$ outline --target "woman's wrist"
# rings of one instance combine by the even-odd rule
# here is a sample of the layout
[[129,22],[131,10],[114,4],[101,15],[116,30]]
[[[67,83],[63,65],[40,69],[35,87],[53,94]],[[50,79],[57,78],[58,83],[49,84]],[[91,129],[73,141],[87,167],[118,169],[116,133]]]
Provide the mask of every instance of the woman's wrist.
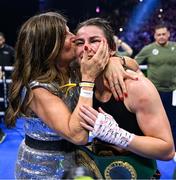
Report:
[[80,96],[83,97],[88,98],[92,98],[93,96],[93,88],[88,87],[90,88],[86,87],[81,87],[80,92]]
[[124,57],[124,56],[120,56],[122,63],[122,65],[126,71],[127,67],[126,61]]
[[82,80],[80,81],[85,82],[94,82],[95,80],[95,78],[86,76],[82,76]]
[[127,66],[126,61],[124,56],[121,56],[116,53],[109,59],[112,60],[116,60],[116,58],[118,58],[118,62],[125,68],[127,68]]

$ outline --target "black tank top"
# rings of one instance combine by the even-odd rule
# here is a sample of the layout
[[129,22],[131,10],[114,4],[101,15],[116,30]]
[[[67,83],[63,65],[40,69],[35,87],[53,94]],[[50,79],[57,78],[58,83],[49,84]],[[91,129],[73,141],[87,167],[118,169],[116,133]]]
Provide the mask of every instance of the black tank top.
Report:
[[[94,94],[93,105],[94,109],[98,109],[98,107],[100,107],[106,112],[113,116],[116,121],[119,125],[119,127],[137,135],[143,135],[143,134],[139,127],[137,123],[136,115],[135,114],[130,112],[126,107],[123,101],[116,101],[112,95],[109,101],[104,103],[96,99]],[[122,157],[128,158],[126,159],[131,158],[135,160],[132,165],[134,167],[135,163],[138,166],[135,166],[138,175],[137,179],[141,179],[140,177],[147,179],[152,179],[154,176],[157,169],[156,161],[154,160],[145,158],[131,152],[127,155],[123,154]],[[105,146],[105,144],[110,144],[108,143],[103,142],[100,140],[95,138],[94,141],[93,146],[94,152],[98,153],[97,154],[101,151],[112,151],[117,157],[121,157],[120,156],[116,150],[114,151],[112,147]],[[152,176],[151,178],[147,177]]]
[[111,97],[109,101],[104,103],[105,102],[100,102],[100,101],[96,99],[95,95],[94,94],[93,101],[93,106],[95,109],[99,109],[97,108],[100,107],[107,113],[114,117],[114,118],[118,124],[120,128],[122,128],[128,131],[137,135],[143,135],[143,134],[139,127],[137,121],[136,116],[135,114],[130,112],[125,106],[124,102],[122,101],[116,101],[112,94],[112,96]]

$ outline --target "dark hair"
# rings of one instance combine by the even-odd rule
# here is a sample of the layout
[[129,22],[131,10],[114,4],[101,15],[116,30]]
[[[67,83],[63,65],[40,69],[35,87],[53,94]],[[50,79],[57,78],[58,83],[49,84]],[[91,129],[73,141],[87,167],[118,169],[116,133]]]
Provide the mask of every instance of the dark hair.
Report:
[[96,26],[98,27],[103,31],[110,49],[112,50],[116,50],[116,44],[115,44],[113,36],[114,36],[114,32],[108,21],[102,18],[96,17],[97,18],[92,18],[82,22],[78,25],[75,31],[76,34],[78,30],[84,26]]
[[[28,106],[31,100],[31,91],[29,87],[29,82],[35,80],[42,82],[48,83],[54,81],[61,82],[63,77],[62,72],[58,72],[56,68],[56,61],[59,59],[61,51],[64,45],[66,34],[66,19],[62,15],[55,12],[48,12],[36,15],[27,20],[22,26],[19,32],[16,45],[16,51],[14,71],[12,75],[12,82],[10,90],[9,99],[9,106],[6,112],[6,124],[9,126],[14,126],[17,118],[20,113],[25,114]],[[25,103],[21,104],[20,101],[21,98],[20,95],[24,86],[28,89],[26,97],[28,97]]]
[[154,27],[154,31],[155,31],[162,28],[167,28],[165,29],[169,30],[168,27],[167,23],[163,22],[159,24],[158,24]]

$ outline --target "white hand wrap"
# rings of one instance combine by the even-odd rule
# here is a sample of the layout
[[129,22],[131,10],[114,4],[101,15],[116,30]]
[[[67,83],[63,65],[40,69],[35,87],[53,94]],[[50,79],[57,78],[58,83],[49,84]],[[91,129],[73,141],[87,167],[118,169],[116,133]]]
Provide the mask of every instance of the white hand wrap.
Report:
[[132,134],[125,130],[119,127],[117,123],[116,122],[113,117],[108,114],[99,113],[95,123],[94,128],[92,132],[92,134],[93,136],[98,138],[106,142],[119,146],[123,148],[127,147],[128,145],[132,140],[134,136],[134,134]]

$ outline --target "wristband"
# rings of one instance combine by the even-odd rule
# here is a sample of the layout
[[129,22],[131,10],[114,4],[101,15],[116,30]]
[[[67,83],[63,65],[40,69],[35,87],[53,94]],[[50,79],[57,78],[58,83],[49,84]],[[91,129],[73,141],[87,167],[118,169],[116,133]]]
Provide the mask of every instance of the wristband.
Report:
[[83,82],[79,83],[79,86],[82,87],[89,87],[93,88],[95,84],[94,82],[82,81]]
[[117,53],[116,53],[112,56],[117,57],[119,57],[122,61],[122,65],[126,71],[127,68],[128,69],[125,58],[123,57],[125,56],[121,56]]
[[117,56],[120,57],[123,63],[122,65],[126,71],[127,67],[126,61],[124,57],[125,56]]
[[80,92],[80,96],[88,98],[92,98],[93,96],[93,90],[85,90],[81,88]]

